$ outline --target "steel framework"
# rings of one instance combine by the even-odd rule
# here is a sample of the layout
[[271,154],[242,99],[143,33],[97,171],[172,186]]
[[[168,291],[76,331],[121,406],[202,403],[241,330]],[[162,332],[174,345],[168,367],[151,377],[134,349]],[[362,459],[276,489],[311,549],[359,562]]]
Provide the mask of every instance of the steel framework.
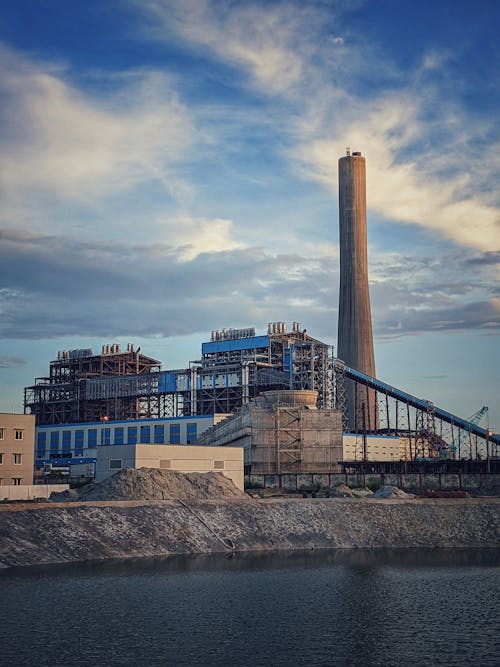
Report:
[[346,377],[358,386],[369,388],[375,392],[377,403],[379,424],[377,430],[371,432],[399,435],[407,438],[411,460],[434,459],[465,459],[490,460],[497,457],[497,449],[500,444],[500,435],[491,433],[488,429],[484,429],[472,421],[465,420],[436,406],[432,402],[420,399],[385,383],[346,366],[342,360],[335,359],[334,364],[336,380],[337,409],[344,409],[342,402],[343,390],[342,386]]

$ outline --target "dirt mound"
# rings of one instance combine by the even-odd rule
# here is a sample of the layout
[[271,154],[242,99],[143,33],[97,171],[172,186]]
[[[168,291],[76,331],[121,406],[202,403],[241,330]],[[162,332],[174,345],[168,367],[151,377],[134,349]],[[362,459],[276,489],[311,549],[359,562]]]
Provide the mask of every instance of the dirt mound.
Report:
[[100,482],[93,482],[83,487],[76,492],[72,490],[51,495],[51,500],[60,501],[138,500],[166,500],[173,499],[194,500],[245,497],[245,494],[236,487],[233,482],[221,473],[183,473],[175,471],[143,467],[139,469],[127,468]]
[[408,494],[401,489],[397,487],[393,486],[383,486],[374,493],[372,497],[381,499],[404,498],[414,498],[414,494]]
[[354,496],[353,492],[351,488],[344,484],[339,484],[329,489],[329,495],[333,497],[353,498]]
[[352,493],[354,497],[359,498],[363,498],[372,497],[373,495],[373,491],[366,487],[362,487],[360,488],[356,488],[352,489]]

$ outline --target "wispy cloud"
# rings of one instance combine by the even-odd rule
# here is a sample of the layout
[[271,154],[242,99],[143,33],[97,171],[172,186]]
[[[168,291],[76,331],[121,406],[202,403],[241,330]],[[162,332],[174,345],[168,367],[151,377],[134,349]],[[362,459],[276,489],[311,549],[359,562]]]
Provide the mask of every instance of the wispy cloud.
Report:
[[21,366],[26,364],[26,360],[24,358],[16,356],[0,355],[0,368],[9,368]]
[[480,170],[476,166],[484,167],[484,155],[467,154],[465,160],[459,149],[466,150],[473,140],[472,131],[465,142],[462,136],[467,124],[464,117],[455,133],[447,129],[448,142],[433,149],[429,137],[437,130],[425,121],[421,105],[407,90],[397,94],[384,95],[361,114],[356,104],[358,119],[346,123],[340,140],[336,135],[311,137],[294,151],[294,156],[302,162],[306,171],[333,190],[337,180],[337,157],[342,154],[346,145],[362,150],[367,159],[367,197],[369,209],[397,224],[415,224],[437,233],[442,237],[462,245],[483,250],[498,249],[500,236],[500,210],[492,201],[495,160],[488,163],[494,169],[483,175],[483,182],[479,181]]
[[0,75],[0,89],[3,99],[0,121],[4,130],[0,167],[3,197],[9,200],[23,199],[29,191],[31,197],[40,196],[85,201],[91,198],[106,197],[149,180],[158,181],[171,190],[178,177],[172,171],[172,165],[183,160],[195,137],[196,133],[188,110],[179,100],[166,75],[151,71],[133,71],[124,76],[109,76],[106,95],[86,93],[68,82],[68,73],[29,61],[3,48]]
[[[174,0],[158,0],[154,2],[140,2],[141,11],[155,17],[153,33],[157,39],[168,39],[173,34],[191,48],[209,48],[213,56],[250,74],[249,83],[281,99],[280,136],[287,135],[282,126],[289,124],[287,155],[302,176],[316,178],[334,192],[337,178],[337,159],[349,145],[363,151],[368,160],[368,204],[370,209],[396,224],[412,224],[420,226],[458,244],[483,250],[498,248],[500,236],[500,213],[495,184],[500,168],[500,150],[489,142],[493,124],[473,122],[450,99],[444,99],[432,76],[445,78],[449,52],[435,49],[423,54],[420,65],[412,72],[398,73],[379,51],[363,45],[363,58],[359,54],[359,45],[353,46],[342,35],[327,32],[333,28],[332,16],[319,2],[305,6],[292,2],[269,6],[256,3],[233,4],[195,0],[179,3]],[[391,74],[392,89],[362,97],[350,90],[349,80],[385,69]]]
[[[0,283],[5,287],[0,293],[1,337],[51,338],[62,334],[87,336],[132,335],[179,335],[196,331],[206,332],[217,326],[253,324],[263,328],[268,321],[303,319],[305,312],[316,334],[330,340],[335,339],[336,325],[334,305],[338,289],[338,269],[329,256],[305,257],[299,254],[272,254],[261,248],[238,248],[217,252],[186,252],[186,247],[163,244],[106,243],[9,231],[0,235]],[[474,281],[468,285],[462,274],[467,263],[477,258],[464,250],[461,255],[445,255],[442,285],[432,285],[428,277],[432,268],[426,259],[419,261],[394,255],[387,259],[375,258],[372,298],[377,338],[393,338],[426,331],[462,331],[474,329],[500,333],[500,297],[487,291],[487,272],[479,267]]]
[[[205,0],[185,0],[181,3],[176,0],[132,0],[142,14],[149,15],[149,34],[160,40],[166,40],[177,37],[198,48],[210,49],[212,56],[244,70],[252,82],[265,92],[282,93],[294,87],[303,77],[304,60],[300,52],[300,46],[304,44],[304,39],[297,40],[297,36],[309,30],[317,15],[306,6],[298,4],[289,5],[279,4],[273,6],[250,3],[235,4]],[[337,37],[334,44],[342,44],[341,38]]]

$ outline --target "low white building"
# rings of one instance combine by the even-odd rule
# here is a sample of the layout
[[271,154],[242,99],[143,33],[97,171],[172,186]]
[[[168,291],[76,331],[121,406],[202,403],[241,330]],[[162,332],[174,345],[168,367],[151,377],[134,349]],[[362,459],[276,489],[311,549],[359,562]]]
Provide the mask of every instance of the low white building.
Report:
[[394,461],[407,460],[409,457],[409,451],[407,438],[397,436],[377,435],[343,434],[343,461]]
[[243,490],[244,486],[243,463],[243,447],[209,447],[188,445],[131,444],[129,445],[113,445],[106,447],[98,447],[97,452],[96,475],[96,481],[101,481],[120,470],[126,468],[139,468],[144,467],[178,471],[187,473],[194,472],[220,472],[233,481],[236,487]]

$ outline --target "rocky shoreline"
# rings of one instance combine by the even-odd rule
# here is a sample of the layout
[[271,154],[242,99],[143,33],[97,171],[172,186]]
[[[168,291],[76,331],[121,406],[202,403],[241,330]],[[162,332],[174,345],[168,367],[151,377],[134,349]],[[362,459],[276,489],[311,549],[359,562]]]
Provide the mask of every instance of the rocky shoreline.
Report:
[[95,560],[211,553],[319,549],[450,548],[498,547],[500,540],[500,498],[442,499],[438,500],[400,499],[391,500],[328,498],[288,498],[256,499],[244,497],[231,499],[201,500],[143,500],[13,504],[0,506],[0,567],[26,566]]

